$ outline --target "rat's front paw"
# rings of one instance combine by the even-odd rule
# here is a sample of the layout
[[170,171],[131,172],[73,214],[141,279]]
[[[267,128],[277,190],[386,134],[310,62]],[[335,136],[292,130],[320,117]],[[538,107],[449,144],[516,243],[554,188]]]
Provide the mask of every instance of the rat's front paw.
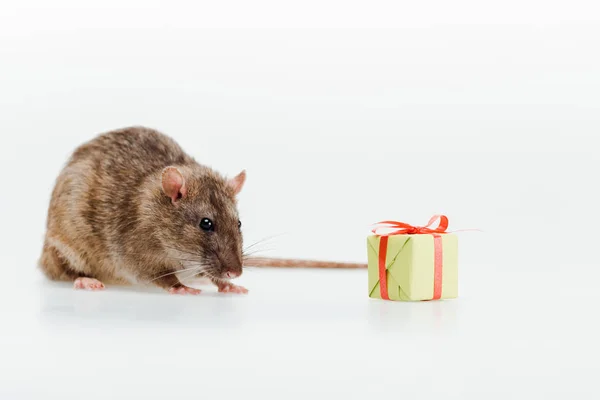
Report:
[[245,294],[249,293],[247,289],[241,286],[235,285],[231,283],[226,283],[228,284],[222,284],[218,286],[218,291],[222,293],[230,293]]
[[91,291],[103,290],[105,287],[103,283],[96,279],[84,277],[78,277],[74,282],[74,288],[84,290],[93,290]]
[[172,294],[188,294],[197,295],[201,293],[201,290],[188,287],[183,285],[178,285],[180,286],[173,287],[169,289],[169,293]]

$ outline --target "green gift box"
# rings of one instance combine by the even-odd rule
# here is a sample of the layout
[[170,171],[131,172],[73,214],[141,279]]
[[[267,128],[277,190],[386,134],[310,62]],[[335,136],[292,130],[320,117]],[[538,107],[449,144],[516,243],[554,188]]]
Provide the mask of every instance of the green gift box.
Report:
[[[395,231],[383,235],[375,233],[367,238],[368,256],[368,283],[369,297],[373,298],[397,301],[415,301],[449,299],[458,297],[458,239],[456,235],[449,233],[445,233],[447,226],[447,218],[435,216],[431,219],[429,224],[424,227],[414,227],[407,224],[391,221],[385,221],[379,224],[386,224]],[[440,226],[434,229],[428,228],[437,218],[441,218]]]

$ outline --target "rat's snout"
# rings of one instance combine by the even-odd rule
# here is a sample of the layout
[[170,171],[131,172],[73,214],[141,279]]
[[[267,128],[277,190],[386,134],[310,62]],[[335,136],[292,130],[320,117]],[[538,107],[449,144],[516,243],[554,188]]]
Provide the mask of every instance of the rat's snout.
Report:
[[238,277],[242,275],[242,263],[238,260],[230,260],[230,262],[222,264],[221,277],[224,279],[233,279]]
[[239,277],[241,274],[241,272],[231,271],[227,271],[224,273],[224,277],[228,279],[231,279]]

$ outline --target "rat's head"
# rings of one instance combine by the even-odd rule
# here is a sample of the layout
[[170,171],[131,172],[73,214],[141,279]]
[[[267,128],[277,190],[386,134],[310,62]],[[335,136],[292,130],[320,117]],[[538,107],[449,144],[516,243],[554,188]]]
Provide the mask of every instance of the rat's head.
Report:
[[201,273],[213,278],[228,279],[242,275],[242,256],[243,242],[236,198],[243,186],[246,176],[245,170],[230,179],[224,178],[208,168],[202,167],[181,167],[169,166],[162,171],[160,205],[159,203],[160,232],[159,236],[166,253],[179,260],[193,273],[195,268]]

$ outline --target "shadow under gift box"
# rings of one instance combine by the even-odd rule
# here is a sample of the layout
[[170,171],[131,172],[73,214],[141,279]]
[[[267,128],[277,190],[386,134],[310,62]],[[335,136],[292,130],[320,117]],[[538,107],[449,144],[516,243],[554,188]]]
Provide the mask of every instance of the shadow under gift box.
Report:
[[[435,254],[434,235],[428,234],[399,234],[387,236],[387,250],[385,261],[388,294],[389,300],[402,301],[417,301],[430,300],[434,299],[435,273]],[[441,266],[437,266],[441,273],[441,294],[440,299],[450,299],[458,297],[458,240],[455,234],[443,234],[438,236],[441,241]],[[373,298],[382,299],[380,284],[379,257],[381,236],[373,235],[367,238],[368,254],[368,283],[369,297]]]

